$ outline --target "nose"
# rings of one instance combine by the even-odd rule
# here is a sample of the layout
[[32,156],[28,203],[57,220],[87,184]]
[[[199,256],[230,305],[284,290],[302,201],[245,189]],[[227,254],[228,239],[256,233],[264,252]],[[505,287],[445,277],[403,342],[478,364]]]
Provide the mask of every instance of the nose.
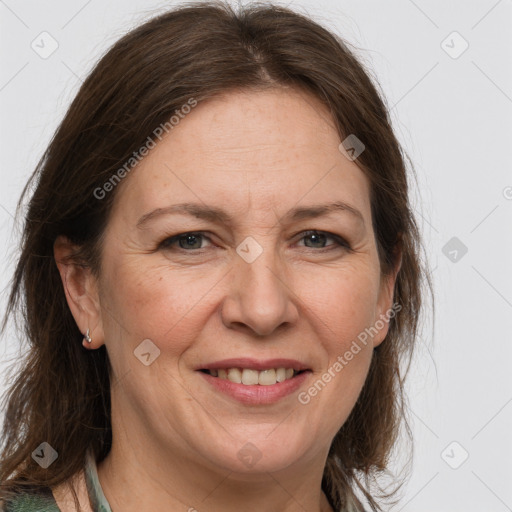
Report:
[[268,336],[278,329],[295,324],[299,316],[297,305],[298,298],[291,286],[291,280],[287,271],[271,249],[265,249],[255,261],[248,263],[237,255],[233,263],[233,269],[228,275],[231,280],[228,292],[222,304],[222,319],[225,326],[229,328],[244,331],[261,336]]

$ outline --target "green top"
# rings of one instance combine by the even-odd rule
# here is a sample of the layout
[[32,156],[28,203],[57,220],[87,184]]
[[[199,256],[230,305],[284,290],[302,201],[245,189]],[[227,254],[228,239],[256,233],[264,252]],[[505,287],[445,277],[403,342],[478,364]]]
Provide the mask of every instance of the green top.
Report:
[[[4,510],[6,512],[61,512],[49,487],[45,487],[37,492],[27,492],[20,494],[6,503]],[[88,494],[92,510],[95,512],[112,512],[109,504],[105,497],[98,478],[96,461],[91,451],[88,451],[86,457],[85,475]]]

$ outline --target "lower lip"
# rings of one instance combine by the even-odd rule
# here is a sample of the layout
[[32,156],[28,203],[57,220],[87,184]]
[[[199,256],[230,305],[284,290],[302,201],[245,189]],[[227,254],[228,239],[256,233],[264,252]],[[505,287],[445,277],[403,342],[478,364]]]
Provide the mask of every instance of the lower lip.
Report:
[[215,389],[226,394],[243,403],[253,405],[274,403],[296,391],[300,387],[311,372],[308,370],[301,373],[290,379],[286,379],[285,381],[271,385],[245,385],[232,382],[227,379],[222,379],[200,371],[199,372]]

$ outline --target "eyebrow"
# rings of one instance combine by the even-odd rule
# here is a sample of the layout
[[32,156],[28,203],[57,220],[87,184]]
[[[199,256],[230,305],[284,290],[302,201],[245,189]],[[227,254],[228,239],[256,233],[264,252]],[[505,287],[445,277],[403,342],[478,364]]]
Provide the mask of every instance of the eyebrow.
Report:
[[[158,208],[141,216],[137,222],[136,227],[142,230],[149,221],[164,215],[175,214],[190,215],[208,221],[220,224],[232,224],[233,218],[226,211],[221,208],[206,205],[198,203],[182,203],[163,208]],[[336,201],[331,203],[313,205],[305,207],[297,207],[292,209],[283,216],[281,221],[290,222],[324,216],[337,212],[346,212],[359,219],[364,224],[364,218],[361,212],[353,206],[341,201]]]

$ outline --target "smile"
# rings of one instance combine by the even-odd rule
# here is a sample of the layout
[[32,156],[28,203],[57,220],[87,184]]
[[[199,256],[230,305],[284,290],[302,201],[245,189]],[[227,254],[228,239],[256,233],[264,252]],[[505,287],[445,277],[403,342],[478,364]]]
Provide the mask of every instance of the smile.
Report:
[[[299,390],[312,371],[308,370],[302,370],[284,369],[284,380],[278,382],[277,377],[281,378],[283,374],[283,368],[271,369],[258,371],[253,369],[230,368],[226,369],[201,369],[196,372],[204,378],[211,390],[220,395],[227,396],[246,405],[256,406],[273,404]],[[217,371],[217,376],[213,375]]]
[[267,369],[260,371],[247,368],[209,369],[200,370],[212,376],[238,384],[242,384],[247,386],[254,385],[267,386],[282,382],[293,378],[302,372],[289,368],[280,367]]

